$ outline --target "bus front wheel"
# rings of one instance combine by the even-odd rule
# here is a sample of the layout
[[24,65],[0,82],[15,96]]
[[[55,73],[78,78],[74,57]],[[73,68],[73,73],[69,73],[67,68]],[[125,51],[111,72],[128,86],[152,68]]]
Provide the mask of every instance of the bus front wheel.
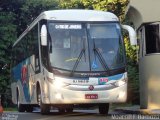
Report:
[[66,109],[67,114],[68,113],[72,113],[73,111],[73,105],[69,105]]
[[107,104],[99,104],[99,113],[102,114],[108,114],[109,108],[109,103],[105,103]]
[[45,105],[42,101],[41,93],[40,89],[38,89],[37,94],[37,99],[38,105],[39,105],[41,110],[41,114],[45,114],[44,115],[49,113],[50,111],[50,106],[46,104]]

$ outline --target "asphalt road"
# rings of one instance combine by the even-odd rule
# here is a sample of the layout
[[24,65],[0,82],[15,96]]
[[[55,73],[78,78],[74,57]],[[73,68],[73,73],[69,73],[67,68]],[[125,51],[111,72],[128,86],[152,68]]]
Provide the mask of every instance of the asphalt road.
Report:
[[2,120],[111,120],[109,119],[113,120],[112,115],[116,114],[118,113],[110,112],[109,111],[109,115],[102,115],[98,114],[98,110],[74,110],[73,113],[69,113],[59,114],[58,111],[55,110],[50,113],[51,114],[45,115],[41,115],[38,110],[38,113],[37,111],[32,113],[28,113],[24,112],[26,113],[10,112],[4,112],[1,117]]
[[52,110],[50,114],[46,115],[41,115],[40,111],[41,110],[37,109],[33,112],[31,113],[23,112],[25,113],[21,113],[14,111],[16,112],[5,112],[0,116],[0,120],[117,120],[138,120],[136,119],[143,120],[160,120],[160,114],[149,114],[151,115],[145,114],[137,114],[133,112],[134,113],[128,113],[128,111],[126,115],[123,110],[114,111],[110,110],[108,115],[101,115],[98,113],[98,109],[92,110],[74,110],[73,113],[65,113],[61,114],[57,111],[59,110]]

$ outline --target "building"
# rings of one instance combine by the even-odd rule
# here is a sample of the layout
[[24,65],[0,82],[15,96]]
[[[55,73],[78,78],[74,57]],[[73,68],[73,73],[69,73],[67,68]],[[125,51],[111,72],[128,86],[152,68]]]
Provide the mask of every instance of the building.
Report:
[[140,105],[141,109],[160,109],[160,0],[130,0],[130,2],[126,15],[129,20],[134,24],[135,28],[137,31],[138,38],[138,42],[140,47],[139,52],[139,70],[140,90]]

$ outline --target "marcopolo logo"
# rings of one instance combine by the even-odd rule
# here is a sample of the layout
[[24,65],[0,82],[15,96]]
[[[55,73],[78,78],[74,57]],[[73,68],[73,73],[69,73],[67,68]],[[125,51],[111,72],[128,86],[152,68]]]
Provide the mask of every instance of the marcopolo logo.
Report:
[[88,89],[91,90],[95,89],[94,88],[93,84],[92,86],[91,84]]

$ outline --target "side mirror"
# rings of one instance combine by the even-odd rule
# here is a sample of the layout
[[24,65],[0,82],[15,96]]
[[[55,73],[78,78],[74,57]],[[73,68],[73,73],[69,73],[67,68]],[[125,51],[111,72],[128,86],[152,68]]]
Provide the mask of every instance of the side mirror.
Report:
[[47,46],[47,30],[46,25],[42,25],[41,30],[41,45],[43,46]]
[[137,45],[137,36],[135,30],[131,27],[127,25],[122,25],[122,28],[128,31],[130,40],[130,44],[133,45]]

